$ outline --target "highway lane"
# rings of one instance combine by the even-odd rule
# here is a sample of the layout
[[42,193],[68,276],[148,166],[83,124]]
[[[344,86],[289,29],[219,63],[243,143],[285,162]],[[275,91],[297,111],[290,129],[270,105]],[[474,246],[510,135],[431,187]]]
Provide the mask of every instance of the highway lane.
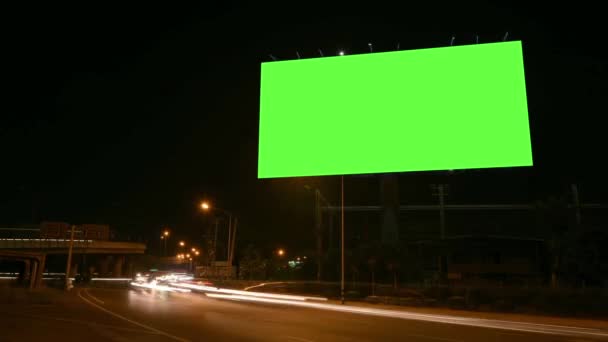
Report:
[[542,341],[603,339],[601,336],[563,336],[429,322],[425,321],[382,317],[263,303],[256,303],[211,299],[199,294],[192,293],[188,294],[150,291],[124,291],[91,289],[87,292],[105,303],[104,308],[187,340],[198,341],[204,337],[216,340],[269,341],[474,341],[511,341],[515,339]]
[[127,341],[141,342],[148,341],[168,341],[162,336],[125,321],[116,318],[87,304],[74,293],[66,294],[57,290],[46,289],[42,290],[30,291],[23,289],[12,289],[0,288],[0,341],[5,342],[41,341],[89,342],[114,341],[120,342]]
[[[28,314],[36,329],[27,329],[22,331],[26,338],[19,341],[37,340],[27,338],[36,334],[34,330],[48,331],[47,340],[51,341],[69,331],[69,339],[63,341],[114,341],[428,341],[563,341],[578,341],[607,340],[605,336],[565,336],[431,322],[412,319],[394,318],[264,303],[253,303],[209,298],[197,293],[173,293],[145,290],[75,289],[71,295],[59,297],[58,301],[27,309],[13,308],[19,314],[10,316],[10,323],[18,327]],[[4,305],[0,310],[2,317],[3,329],[7,329]],[[1,341],[18,341],[10,337]]]

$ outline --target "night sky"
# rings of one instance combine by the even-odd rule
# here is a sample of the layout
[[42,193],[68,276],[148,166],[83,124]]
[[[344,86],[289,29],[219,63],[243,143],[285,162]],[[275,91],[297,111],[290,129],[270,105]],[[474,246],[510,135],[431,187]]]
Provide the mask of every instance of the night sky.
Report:
[[[156,237],[161,226],[168,225],[184,236],[195,236],[206,219],[196,206],[203,197],[237,213],[241,219],[240,240],[312,247],[313,196],[303,185],[318,185],[332,202],[338,199],[338,177],[256,180],[260,62],[269,61],[269,53],[280,59],[317,56],[319,47],[329,56],[344,48],[348,53],[367,53],[367,42],[373,42],[375,51],[392,51],[399,42],[402,50],[446,46],[454,34],[456,45],[473,43],[477,34],[482,42],[497,42],[509,31],[508,40],[523,40],[529,110],[535,167],[529,168],[458,172],[400,174],[401,202],[422,203],[431,201],[429,182],[452,183],[450,202],[527,202],[563,192],[571,182],[579,182],[582,200],[606,201],[606,120],[607,40],[602,11],[592,7],[535,9],[503,5],[449,6],[438,4],[397,7],[374,1],[365,6],[331,6],[302,1],[297,5],[200,5],[195,7],[157,6],[62,6],[6,8],[2,42],[4,94],[0,124],[0,225],[33,224],[45,219],[79,223],[107,223],[119,231]],[[354,177],[346,177],[347,203],[378,204],[379,196],[377,177]]]

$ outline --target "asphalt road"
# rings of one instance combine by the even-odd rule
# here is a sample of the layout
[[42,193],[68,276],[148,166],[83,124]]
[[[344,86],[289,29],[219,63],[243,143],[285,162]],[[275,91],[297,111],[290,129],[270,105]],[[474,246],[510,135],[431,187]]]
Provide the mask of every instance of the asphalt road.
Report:
[[489,328],[468,325],[440,323],[425,320],[385,317],[355,313],[263,303],[256,303],[209,298],[197,293],[171,293],[146,290],[102,289],[75,289],[69,294],[48,290],[31,293],[13,292],[0,296],[0,342],[27,341],[247,341],[483,341],[577,341],[608,340],[608,332],[592,329],[569,335],[552,334]]

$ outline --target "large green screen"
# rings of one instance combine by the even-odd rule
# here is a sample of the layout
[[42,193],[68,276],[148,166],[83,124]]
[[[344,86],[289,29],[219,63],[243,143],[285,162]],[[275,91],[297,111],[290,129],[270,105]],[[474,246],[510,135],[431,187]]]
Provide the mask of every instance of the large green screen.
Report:
[[532,166],[532,158],[521,41],[496,43],[296,60],[261,63],[261,83],[258,178],[375,173],[525,166]]

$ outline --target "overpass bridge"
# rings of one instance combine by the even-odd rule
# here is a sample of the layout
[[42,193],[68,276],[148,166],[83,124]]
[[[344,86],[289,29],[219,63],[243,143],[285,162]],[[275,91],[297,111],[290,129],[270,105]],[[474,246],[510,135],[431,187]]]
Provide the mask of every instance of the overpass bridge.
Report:
[[[28,280],[30,288],[40,286],[48,255],[67,255],[70,247],[70,239],[52,238],[45,239],[39,238],[0,238],[0,260],[10,260],[24,263],[24,271],[20,278]],[[98,267],[101,273],[107,273],[112,262],[113,276],[118,276],[122,274],[126,256],[145,254],[146,245],[142,243],[84,239],[73,239],[72,244],[72,255],[96,255]],[[78,269],[78,263],[75,257],[71,269],[70,276],[74,276]]]
[[[31,239],[27,238],[0,238],[0,253],[7,250],[25,252],[41,252],[47,254],[67,254],[69,249],[70,239],[43,239],[35,238]],[[74,254],[144,254],[146,248],[145,244],[141,243],[110,241],[83,239],[74,239],[72,248]]]

